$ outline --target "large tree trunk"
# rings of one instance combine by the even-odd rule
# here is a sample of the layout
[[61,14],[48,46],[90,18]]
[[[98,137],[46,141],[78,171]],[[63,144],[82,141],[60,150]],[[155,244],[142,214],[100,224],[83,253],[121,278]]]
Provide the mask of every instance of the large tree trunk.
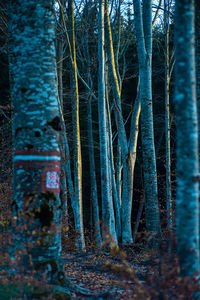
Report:
[[139,0],[134,1],[135,21],[137,44],[138,59],[139,63],[140,85],[141,111],[141,124],[142,146],[144,174],[145,196],[145,214],[147,231],[153,234],[153,236],[160,233],[160,224],[157,189],[157,178],[156,163],[154,141],[153,121],[152,102],[152,14],[151,1],[147,0],[143,0],[143,15],[142,12],[141,5]]
[[[13,141],[13,193],[14,197],[12,205],[13,209],[12,225],[13,241],[12,252],[15,263],[16,272],[20,272],[20,264],[21,263],[27,273],[33,268],[42,276],[42,270],[49,270],[50,280],[53,280],[58,271],[63,271],[61,260],[61,212],[62,208],[60,198],[60,168],[61,156],[59,150],[59,137],[61,129],[57,95],[56,69],[55,36],[54,1],[44,0],[30,0],[23,3],[17,0],[9,3],[8,7],[9,19],[9,46],[10,72],[14,78],[11,88],[11,94],[13,109],[13,121],[12,125]],[[18,258],[21,262],[17,263]]]
[[195,49],[196,49],[195,53],[196,57],[195,56],[196,68],[196,86],[197,100],[198,118],[198,127],[199,145],[199,153],[200,151],[200,3],[199,1],[195,1]]
[[177,139],[176,153],[177,157],[176,165],[177,177],[176,215],[177,250],[180,261],[182,275],[191,276],[199,270],[199,196],[198,171],[198,141],[197,118],[195,74],[194,21],[194,0],[176,0],[176,7],[175,29],[176,39],[176,85],[175,96]]

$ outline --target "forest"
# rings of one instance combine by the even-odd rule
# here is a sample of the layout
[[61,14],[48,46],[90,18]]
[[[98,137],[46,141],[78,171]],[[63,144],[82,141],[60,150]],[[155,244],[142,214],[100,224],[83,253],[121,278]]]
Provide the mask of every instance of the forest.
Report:
[[200,92],[200,0],[190,0],[5,0],[0,2],[0,204],[0,300],[31,299],[134,299],[139,300],[200,299],[199,208]]

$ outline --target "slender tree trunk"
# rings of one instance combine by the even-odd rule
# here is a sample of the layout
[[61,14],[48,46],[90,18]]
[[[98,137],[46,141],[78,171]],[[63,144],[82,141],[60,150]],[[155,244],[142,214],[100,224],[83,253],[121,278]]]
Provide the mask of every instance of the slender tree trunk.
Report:
[[[62,0],[61,3],[62,7],[60,7],[59,12],[59,19],[57,25],[57,42],[56,46],[57,62],[57,84],[58,94],[59,100],[60,112],[63,116],[63,78],[62,80],[63,72],[63,36],[61,32],[62,32],[63,28],[62,10],[65,5],[66,0]],[[61,161],[61,179],[60,177],[61,185],[61,201],[62,201],[64,205],[63,209],[62,214],[66,219],[67,217],[68,212],[67,201],[67,193],[66,172],[66,165],[65,160],[66,162],[65,147],[64,136],[63,131],[60,136],[61,142],[60,140]],[[65,125],[62,129],[62,131],[65,130]],[[64,124],[64,118],[63,120],[63,126]]]
[[[93,126],[92,121],[93,123],[92,110],[92,98],[91,93],[86,90],[88,94],[87,101],[87,108],[88,126],[87,131],[88,135],[89,157],[90,167],[90,171],[91,193],[91,201],[93,218],[95,238],[96,240],[96,245],[101,248],[101,243],[102,243],[100,227],[99,210],[98,198],[97,187],[96,177],[95,162],[94,148],[93,133]],[[85,5],[85,21],[87,22],[85,28],[85,43],[84,47],[85,53],[85,57],[87,65],[85,66],[86,76],[86,81],[89,87],[90,86],[92,85],[91,74],[90,75],[91,64],[89,54],[89,42],[88,27],[92,26],[91,21],[89,18],[89,14],[88,10],[89,6],[91,3],[91,1],[87,1]]]
[[117,153],[116,170],[116,184],[118,196],[119,203],[119,207],[121,208],[121,204],[122,188],[122,166],[121,151],[120,142],[118,137],[117,148]]
[[137,44],[138,59],[139,63],[140,87],[141,109],[141,127],[143,159],[145,195],[145,214],[147,231],[153,234],[153,236],[160,233],[160,224],[158,200],[157,189],[157,178],[156,163],[154,141],[153,121],[152,102],[152,14],[151,1],[143,0],[143,16],[142,14],[141,5],[139,0],[134,1],[135,21]]
[[135,243],[136,235],[138,231],[140,220],[141,218],[144,205],[144,200],[142,196],[139,204],[139,206],[138,211],[135,224],[133,231],[133,243]]
[[166,201],[167,219],[167,223],[169,230],[172,226],[172,209],[171,188],[171,159],[170,138],[170,105],[169,101],[170,91],[170,79],[169,75],[170,71],[169,45],[169,8],[170,10],[169,0],[164,0],[164,11],[165,43],[165,136],[166,158]]
[[93,129],[92,122],[92,112],[91,97],[89,96],[87,102],[88,125],[88,137],[89,151],[90,171],[91,191],[91,201],[93,214],[94,230],[95,234],[96,244],[99,248],[101,245],[101,236],[100,227],[99,212],[98,197],[97,192],[96,175],[95,168],[94,151],[93,132],[92,127]]
[[108,47],[108,55],[109,71],[111,80],[111,84],[113,92],[115,105],[115,109],[116,123],[118,128],[119,138],[121,148],[123,168],[123,181],[122,192],[121,215],[122,237],[122,244],[128,244],[132,243],[131,215],[132,209],[133,183],[134,165],[135,167],[136,152],[137,140],[138,134],[136,133],[138,126],[140,111],[139,106],[135,105],[133,110],[132,117],[132,123],[130,136],[129,141],[129,146],[128,144],[122,112],[121,104],[120,81],[118,80],[119,74],[116,70],[115,60],[113,47],[112,36],[110,21],[108,7],[108,1],[106,1],[106,24]]
[[175,32],[176,50],[176,83],[175,97],[177,142],[176,151],[177,161],[176,159],[177,182],[176,211],[176,223],[177,245],[178,256],[179,256],[182,275],[191,276],[199,270],[199,199],[198,168],[199,164],[198,159],[198,136],[197,121],[195,65],[195,56],[194,21],[194,0],[176,0]]
[[84,232],[83,225],[82,189],[82,169],[81,146],[80,135],[79,112],[79,102],[78,83],[76,65],[76,58],[75,41],[74,18],[73,4],[73,0],[68,0],[68,8],[69,24],[70,28],[69,33],[69,38],[71,46],[72,51],[71,55],[72,71],[70,74],[71,78],[70,78],[72,98],[72,113],[73,133],[73,137],[74,147],[73,151],[74,165],[74,194],[73,201],[72,205],[74,213],[75,226],[78,236],[76,242],[78,248],[83,249],[85,248]]
[[[110,181],[112,185],[111,187],[113,199],[114,201],[115,213],[115,217],[114,215],[114,211],[113,204],[111,204],[113,213],[112,214],[112,219],[116,218],[115,219],[115,223],[113,220],[113,224],[114,226],[116,221],[116,232],[118,241],[120,238],[121,240],[121,223],[120,204],[116,185],[115,174],[115,170],[113,152],[112,133],[111,119],[109,103],[108,96],[108,86],[107,88],[106,107],[107,114],[108,130],[108,147],[110,163],[110,177],[111,175]],[[108,81],[108,75],[107,77],[107,83]],[[113,230],[114,232],[114,227]]]
[[111,213],[111,206],[112,200],[110,192],[110,179],[109,172],[110,164],[108,158],[108,142],[106,112],[106,106],[105,83],[105,58],[104,49],[105,45],[104,30],[104,11],[105,9],[104,4],[104,0],[99,0],[99,6],[98,29],[98,57],[99,63],[98,86],[98,104],[99,126],[100,150],[101,179],[102,210],[103,232],[103,239],[106,240],[107,229],[111,235],[111,222],[112,218]]

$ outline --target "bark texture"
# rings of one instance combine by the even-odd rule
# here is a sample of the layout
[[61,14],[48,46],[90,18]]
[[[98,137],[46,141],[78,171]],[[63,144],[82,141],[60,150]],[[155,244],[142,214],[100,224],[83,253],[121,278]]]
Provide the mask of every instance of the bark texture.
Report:
[[[138,133],[138,128],[140,112],[140,101],[137,99],[133,108],[131,126],[129,141],[128,142],[125,128],[125,124],[123,118],[121,103],[121,82],[120,75],[118,71],[118,56],[120,36],[118,31],[118,44],[116,54],[114,55],[111,26],[110,22],[108,1],[106,1],[106,30],[108,46],[107,48],[108,60],[110,79],[112,90],[114,98],[115,110],[115,118],[119,136],[119,140],[121,152],[123,169],[122,201],[121,202],[121,226],[122,244],[131,244],[133,241],[132,237],[131,220],[132,205],[133,189],[133,180],[134,170],[136,158],[136,152]],[[119,173],[118,171],[117,179],[119,182]],[[119,5],[119,10],[118,12],[120,16],[120,2]],[[118,190],[119,197],[121,194]],[[119,26],[118,29],[119,32]]]
[[170,101],[169,103],[170,97],[170,59],[169,54],[170,56],[169,49],[169,11],[170,7],[169,0],[164,0],[164,8],[165,10],[164,15],[164,19],[165,41],[165,138],[166,160],[166,200],[167,218],[167,222],[168,228],[172,228],[172,211],[171,190],[171,159],[170,138]]
[[110,178],[110,167],[108,147],[109,142],[108,139],[108,128],[106,108],[105,82],[105,55],[104,51],[105,45],[104,26],[104,22],[105,4],[103,0],[99,0],[99,6],[98,29],[98,59],[99,63],[98,78],[98,105],[99,127],[100,149],[101,178],[101,183],[102,205],[102,211],[103,229],[102,238],[105,240],[107,232],[112,235],[111,233],[115,233],[113,237],[116,242],[115,224],[113,224],[113,219],[112,215],[113,213],[113,209],[112,194],[110,190],[111,185]]
[[153,120],[152,103],[152,14],[151,1],[145,0],[143,2],[143,10],[142,12],[140,0],[134,1],[135,22],[137,42],[137,49],[139,65],[140,87],[141,111],[141,124],[142,146],[143,160],[144,176],[145,198],[145,214],[147,231],[153,234],[153,236],[160,233],[160,224],[157,188],[157,177],[156,162],[154,140]]
[[198,172],[198,140],[197,121],[196,98],[195,71],[195,54],[194,23],[194,0],[176,0],[176,25],[175,29],[176,53],[176,88],[175,95],[176,115],[177,137],[177,148],[176,152],[177,158],[176,164],[177,176],[176,218],[177,247],[181,268],[182,274],[188,276],[192,276],[194,272],[199,271],[199,205],[198,201],[199,197],[199,192],[197,176]]
[[9,51],[10,73],[12,78],[11,93],[13,112],[12,132],[13,136],[13,193],[14,197],[12,205],[13,209],[13,221],[12,225],[13,243],[11,255],[15,261],[15,271],[20,272],[19,260],[25,268],[25,272],[34,268],[41,275],[46,272],[48,278],[52,281],[58,272],[62,272],[61,253],[61,211],[62,207],[60,199],[60,166],[61,158],[59,148],[59,137],[61,129],[61,124],[58,106],[56,69],[54,0],[31,0],[24,2],[17,0],[8,3],[9,23]]
[[72,70],[70,73],[70,81],[71,89],[72,97],[71,95],[72,105],[72,113],[73,135],[73,139],[74,147],[73,151],[74,167],[74,196],[72,199],[72,205],[74,214],[75,226],[78,235],[76,241],[77,247],[81,249],[85,249],[85,244],[83,224],[83,214],[82,191],[82,164],[81,147],[80,134],[79,111],[79,100],[78,83],[77,74],[76,55],[75,40],[74,17],[73,4],[73,0],[69,0],[68,3],[69,28],[69,39],[71,47],[71,60]]

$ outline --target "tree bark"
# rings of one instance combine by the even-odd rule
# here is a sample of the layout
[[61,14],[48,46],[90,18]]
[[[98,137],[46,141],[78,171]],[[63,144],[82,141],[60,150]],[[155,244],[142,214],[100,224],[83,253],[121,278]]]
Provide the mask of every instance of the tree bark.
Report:
[[136,152],[138,132],[138,126],[140,111],[140,105],[138,106],[138,101],[136,100],[133,110],[132,115],[132,121],[130,135],[128,142],[123,118],[121,104],[121,96],[120,87],[121,85],[119,76],[119,72],[117,72],[116,57],[114,57],[114,52],[113,47],[111,26],[110,21],[108,7],[108,1],[106,1],[106,28],[108,45],[107,49],[109,70],[111,80],[111,84],[114,98],[115,108],[115,118],[119,136],[119,140],[121,148],[122,159],[123,169],[123,175],[122,196],[121,209],[122,243],[125,244],[130,244],[134,241],[132,240],[131,217],[132,207],[133,185],[133,181],[134,169],[136,158]]
[[[103,0],[99,0],[99,6],[98,29],[98,59],[99,63],[98,78],[98,104],[99,126],[100,150],[101,179],[102,210],[103,231],[102,236],[105,242],[107,233],[111,235],[112,219],[111,202],[112,204],[112,195],[110,192],[111,183],[110,182],[110,174],[109,169],[110,167],[110,163],[108,159],[109,155],[108,150],[108,134],[106,110],[105,80],[105,55],[104,50],[105,46],[104,27],[104,16],[105,8]],[[116,240],[116,234],[113,238]]]
[[64,273],[61,258],[61,215],[62,207],[60,197],[60,169],[61,157],[59,149],[59,137],[61,129],[61,123],[58,106],[56,73],[55,30],[54,1],[44,0],[31,0],[24,2],[17,0],[8,3],[9,27],[9,65],[13,80],[11,88],[11,96],[13,108],[12,134],[13,138],[13,180],[12,225],[13,243],[11,256],[15,261],[15,271],[20,272],[22,264],[25,273],[33,269],[37,271],[38,276],[42,276],[46,273],[48,279],[52,282]]
[[144,175],[145,197],[145,215],[147,231],[154,236],[160,234],[160,224],[158,200],[156,162],[155,153],[154,138],[153,123],[152,100],[152,14],[151,1],[143,0],[143,15],[142,12],[141,5],[139,0],[135,0],[134,3],[135,21],[137,44],[137,49],[139,65],[140,85],[141,113],[141,125],[142,147]]
[[73,4],[73,0],[69,0],[68,3],[69,28],[69,39],[71,46],[71,56],[72,72],[70,72],[70,79],[72,98],[72,113],[73,135],[73,140],[74,146],[73,150],[74,168],[74,195],[72,205],[74,213],[75,227],[77,234],[76,244],[79,249],[85,249],[85,244],[83,224],[83,220],[82,187],[82,166],[81,147],[80,134],[79,111],[79,100],[78,83],[77,74],[76,57],[75,38],[74,19]]
[[198,201],[199,199],[198,168],[199,164],[198,159],[198,139],[197,118],[196,95],[195,61],[194,16],[194,0],[176,0],[176,6],[175,31],[176,51],[175,55],[176,61],[175,103],[176,113],[176,125],[177,139],[176,154],[177,158],[176,162],[177,180],[176,213],[177,250],[180,261],[181,271],[182,275],[188,276],[192,276],[195,272],[199,271],[199,205]]
[[170,104],[169,100],[170,94],[170,75],[169,77],[170,72],[169,41],[169,11],[170,7],[169,0],[164,0],[164,19],[165,41],[165,136],[166,158],[166,201],[167,221],[167,225],[170,230],[172,227],[172,209],[171,188],[171,159],[170,138]]

